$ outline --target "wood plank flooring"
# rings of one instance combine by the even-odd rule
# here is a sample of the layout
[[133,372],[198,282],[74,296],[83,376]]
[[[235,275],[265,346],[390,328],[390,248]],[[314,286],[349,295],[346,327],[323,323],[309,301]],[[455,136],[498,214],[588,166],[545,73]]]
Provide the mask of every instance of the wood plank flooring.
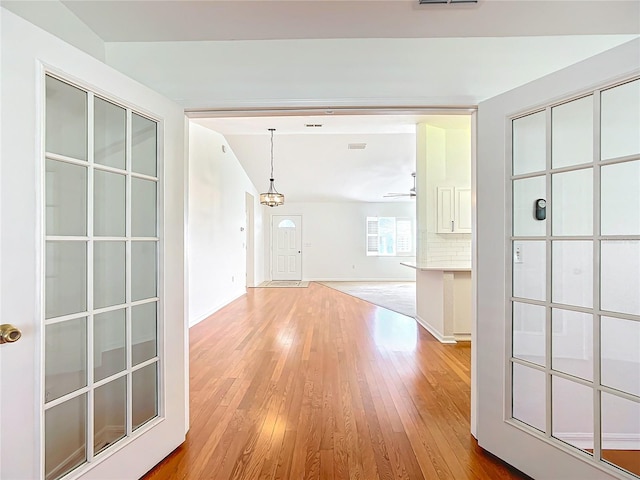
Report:
[[148,479],[265,479],[380,480],[395,479],[513,479],[528,478],[482,450],[470,434],[470,344],[442,345],[409,318],[373,305],[314,282],[307,288],[250,288],[248,293],[190,330],[190,396],[191,427],[186,442],[144,477]]

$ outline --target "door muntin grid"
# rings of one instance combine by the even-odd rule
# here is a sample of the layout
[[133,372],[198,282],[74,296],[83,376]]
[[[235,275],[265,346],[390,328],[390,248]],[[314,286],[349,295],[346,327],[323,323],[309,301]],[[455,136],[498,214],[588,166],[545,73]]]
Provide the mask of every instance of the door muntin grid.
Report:
[[49,73],[45,77],[45,170],[44,241],[45,263],[44,296],[43,428],[44,476],[48,479],[56,479],[99,459],[101,454],[160,415],[160,352],[159,237],[160,203],[158,147],[159,137],[158,121]]
[[[640,119],[640,79],[636,78],[591,92],[511,119],[510,157],[512,168],[508,189],[512,199],[512,227],[509,256],[509,299],[511,315],[507,324],[507,421],[530,431],[610,472],[628,478],[640,477],[640,212]],[[535,200],[546,199],[546,220],[535,220]],[[615,144],[626,136],[634,137],[623,146]],[[622,133],[604,122],[613,122]]]

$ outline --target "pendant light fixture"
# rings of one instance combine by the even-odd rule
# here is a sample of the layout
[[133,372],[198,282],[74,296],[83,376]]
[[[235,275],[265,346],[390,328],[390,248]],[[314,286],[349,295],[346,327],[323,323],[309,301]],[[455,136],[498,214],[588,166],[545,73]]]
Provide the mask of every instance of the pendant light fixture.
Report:
[[272,128],[268,129],[271,133],[271,171],[269,188],[267,192],[260,194],[260,203],[267,206],[272,207],[278,206],[284,204],[284,195],[278,192],[277,191],[274,184],[273,163],[273,136],[275,129]]

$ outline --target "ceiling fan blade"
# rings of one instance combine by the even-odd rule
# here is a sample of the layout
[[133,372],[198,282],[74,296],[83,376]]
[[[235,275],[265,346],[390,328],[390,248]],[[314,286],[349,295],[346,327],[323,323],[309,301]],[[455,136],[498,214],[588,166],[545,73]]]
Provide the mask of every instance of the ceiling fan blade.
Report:
[[411,174],[413,178],[413,187],[409,189],[409,193],[400,193],[394,192],[383,195],[383,198],[404,197],[416,197],[416,173],[414,172]]

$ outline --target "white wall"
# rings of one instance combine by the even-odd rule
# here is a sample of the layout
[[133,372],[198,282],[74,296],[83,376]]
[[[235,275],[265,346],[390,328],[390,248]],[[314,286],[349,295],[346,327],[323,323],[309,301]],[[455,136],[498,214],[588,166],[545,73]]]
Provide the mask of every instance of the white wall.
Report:
[[384,280],[415,281],[415,270],[401,265],[402,261],[414,261],[416,257],[382,257],[366,256],[366,216],[390,216],[415,218],[415,202],[365,203],[361,202],[321,203],[286,203],[282,206],[273,208],[263,207],[265,223],[265,278],[270,279],[270,215],[289,215],[298,214],[302,215],[302,267],[304,280],[331,281]]
[[[258,194],[223,136],[190,121],[189,130],[189,222],[188,226],[189,270],[189,325],[194,325],[244,293],[246,284],[245,278],[246,270],[245,232],[240,229],[246,228],[245,197],[247,192],[254,196],[254,245],[260,246],[255,251],[255,269],[253,277],[258,284],[263,279],[263,239],[261,210],[258,201]],[[224,145],[226,152],[221,151]]]
[[565,35],[556,37],[462,38],[395,38],[284,40],[252,41],[111,42],[106,45],[106,62],[143,83],[179,101],[187,108],[260,106],[305,105],[326,104],[336,107],[340,105],[473,105],[484,99],[617,45],[630,37],[586,35],[574,36]]

